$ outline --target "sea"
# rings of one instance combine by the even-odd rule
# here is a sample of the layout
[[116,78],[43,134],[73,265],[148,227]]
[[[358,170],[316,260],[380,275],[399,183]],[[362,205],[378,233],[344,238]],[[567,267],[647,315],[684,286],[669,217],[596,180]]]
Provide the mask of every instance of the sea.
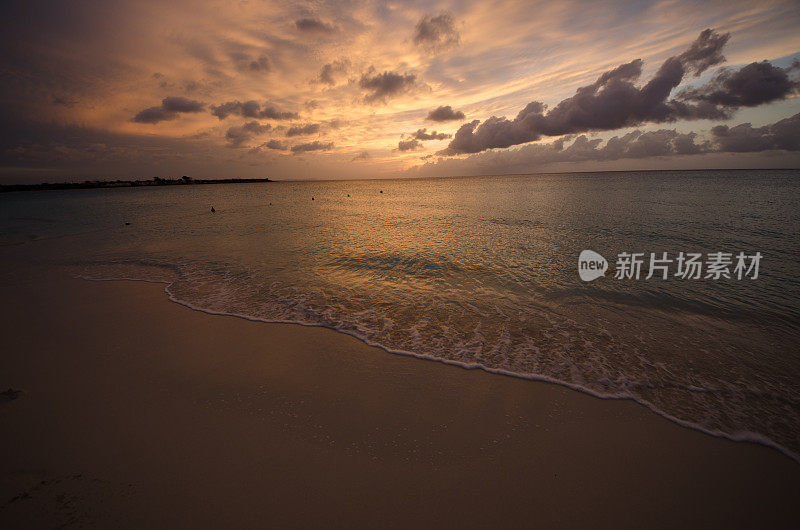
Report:
[[[633,400],[676,423],[719,436],[769,445],[800,462],[800,170],[711,170],[512,175],[422,179],[306,181],[0,193],[0,252],[4,281],[12,281],[14,271],[59,268],[86,280],[128,279],[163,283],[168,299],[196,310],[262,321],[322,326],[356,337],[391,354],[406,355],[509,376],[555,383],[603,398]],[[589,282],[579,276],[578,259],[583,250],[592,250],[607,260],[606,273]],[[680,255],[700,254],[701,277],[677,275]],[[639,278],[623,262],[626,255],[642,260]],[[648,279],[652,257],[668,260]],[[747,267],[736,267],[741,253]]]

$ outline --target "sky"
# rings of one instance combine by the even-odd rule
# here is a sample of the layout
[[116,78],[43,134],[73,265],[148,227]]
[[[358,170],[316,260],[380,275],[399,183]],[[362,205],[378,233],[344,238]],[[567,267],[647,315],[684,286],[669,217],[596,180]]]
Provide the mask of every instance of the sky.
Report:
[[800,167],[800,3],[782,1],[576,1],[340,2],[91,0],[53,1],[3,2],[0,12],[0,182],[169,177],[268,177],[280,179],[379,178],[606,170]]

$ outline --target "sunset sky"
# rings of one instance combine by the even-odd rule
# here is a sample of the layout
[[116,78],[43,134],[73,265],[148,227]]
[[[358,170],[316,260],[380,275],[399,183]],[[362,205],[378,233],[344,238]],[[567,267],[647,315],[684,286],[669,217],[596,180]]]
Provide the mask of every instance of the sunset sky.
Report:
[[154,176],[314,178],[349,178],[665,168],[800,167],[800,7],[797,2],[721,1],[549,2],[346,2],[81,0],[67,1],[4,2],[0,10],[0,182],[32,182],[90,178],[150,178]]

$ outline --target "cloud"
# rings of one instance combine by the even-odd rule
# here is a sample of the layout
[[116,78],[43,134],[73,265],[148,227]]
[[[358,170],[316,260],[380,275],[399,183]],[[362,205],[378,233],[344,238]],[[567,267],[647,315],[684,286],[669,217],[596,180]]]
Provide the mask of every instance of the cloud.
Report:
[[387,98],[408,92],[416,85],[416,74],[400,74],[396,72],[385,71],[377,74],[374,73],[374,68],[370,68],[369,72],[363,74],[359,82],[359,87],[368,92],[364,99],[369,103],[378,101],[385,102]]
[[[703,57],[666,99],[675,114],[701,106],[720,113],[736,112],[733,108],[707,101],[677,97],[682,89],[707,85],[724,65],[736,71],[755,61],[768,60],[785,69],[798,51],[796,32],[800,14],[789,2],[754,3],[736,0],[700,10],[689,0],[672,1],[667,8],[629,9],[622,1],[594,8],[575,0],[538,4],[534,17],[519,1],[492,7],[473,2],[467,4],[422,2],[402,9],[394,2],[360,5],[349,2],[308,2],[283,8],[272,2],[242,2],[228,10],[205,0],[192,3],[190,8],[166,10],[153,3],[124,1],[104,10],[86,2],[52,2],[43,10],[34,3],[12,2],[0,38],[5,43],[4,82],[0,83],[0,180],[22,165],[77,177],[95,171],[102,176],[198,172],[249,175],[261,174],[268,159],[270,175],[339,178],[390,176],[449,144],[461,125],[480,118],[477,127],[493,114],[512,121],[530,101],[546,102],[542,115],[597,80],[603,72],[640,57],[645,61],[634,87],[642,89],[668,56]],[[151,138],[136,156],[101,163],[87,156],[81,167],[59,162],[55,150],[40,162],[17,163],[2,153],[17,146],[68,142],[48,134],[55,122],[99,130],[91,145],[105,142],[104,136],[121,135],[117,147],[124,148],[134,134]],[[703,122],[647,122],[600,134],[603,139],[635,130],[676,129],[682,133],[707,128],[694,142],[713,141],[710,126],[751,121],[753,130],[800,112],[799,97],[738,111],[742,119]],[[374,92],[358,86],[364,72],[371,78],[386,71],[417,76],[409,91],[386,96],[387,104],[364,102]],[[425,29],[442,8],[452,12],[452,28],[461,33],[459,45],[434,56],[428,55],[425,46],[450,40]],[[270,131],[243,143],[248,148],[229,149],[228,129],[253,121],[273,126]],[[800,157],[790,153],[746,155],[718,157],[731,166],[767,167],[779,164],[778,157]],[[421,127],[454,135],[446,140],[419,140],[425,148],[400,153],[397,143]],[[180,96],[206,103],[203,112],[172,114],[161,107],[164,96]],[[333,150],[289,157],[291,146],[315,140],[335,143]],[[688,52],[697,35],[707,26],[732,35],[721,49],[709,38]],[[271,139],[278,139],[287,150],[260,149],[264,159],[239,156]],[[317,135],[285,137],[290,126],[320,123]],[[465,117],[441,122],[426,117],[441,105]],[[296,21],[305,17],[322,23],[322,31],[298,29]],[[129,121],[147,107],[158,107],[142,124]],[[348,162],[364,148],[372,155],[368,162]],[[692,166],[694,158],[673,162],[653,160],[652,164]],[[328,63],[334,84],[316,81]],[[222,106],[229,101],[239,107],[212,114],[212,105]],[[335,63],[346,58],[352,63],[347,71],[339,73]],[[331,124],[336,117],[345,124],[337,132]],[[303,104],[314,99],[318,105],[313,111]],[[53,101],[53,95],[62,98],[72,108]],[[712,66],[723,54],[730,62]],[[28,125],[26,136],[20,134],[18,124]],[[429,83],[436,92],[427,93],[423,83]],[[542,133],[539,142],[556,140]],[[627,162],[603,168],[628,167]],[[250,99],[260,107],[244,106]],[[649,160],[634,162],[648,168]]]
[[268,55],[262,54],[258,58],[253,60],[249,62],[248,67],[249,71],[261,71],[265,72],[270,71],[274,68],[271,60]]
[[255,51],[244,45],[232,42],[226,45],[228,56],[237,70],[245,72],[269,72],[275,69],[271,58],[265,53],[259,53],[256,49]]
[[281,120],[294,119],[298,117],[298,113],[280,111],[273,106],[265,104],[263,110],[260,104],[254,100],[247,101],[243,103],[236,100],[223,103],[216,106],[211,106],[212,114],[216,116],[221,120],[226,118],[231,115],[241,116],[246,118],[267,119]]
[[333,62],[325,64],[322,68],[316,81],[332,86],[336,85],[336,77],[346,73],[350,66],[350,61],[347,59],[341,59]]
[[723,69],[707,84],[698,88],[688,88],[679,93],[678,98],[687,101],[707,102],[716,105],[735,108],[756,106],[778,100],[782,100],[793,94],[797,93],[800,83],[797,79],[790,79],[789,74],[794,70],[800,68],[800,63],[795,59],[794,63],[788,68],[775,67],[767,61],[751,63],[738,70]]
[[320,129],[320,124],[307,124],[305,125],[299,125],[290,127],[287,131],[286,134],[287,137],[291,137],[301,135],[306,135],[318,133]]
[[55,94],[52,98],[52,104],[70,108],[74,107],[78,102],[77,100],[66,96],[55,96]]
[[459,44],[460,37],[459,33],[456,29],[453,15],[447,11],[443,11],[437,15],[427,14],[417,23],[413,40],[416,45],[431,53],[437,53],[456,46]]
[[263,149],[268,149],[275,150],[284,151],[288,149],[287,145],[280,141],[275,139],[272,139],[268,141],[254,147],[250,149],[251,153],[259,152]]
[[446,148],[439,153],[443,155],[451,155],[469,153],[476,153],[487,149],[505,147],[529,142],[539,139],[540,135],[537,131],[527,129],[516,121],[510,121],[505,118],[492,117],[482,123],[478,120],[462,125],[455,134],[454,138]]
[[278,140],[274,139],[272,139],[262,145],[265,147],[275,150],[285,150],[287,149],[286,145],[282,142]]
[[370,157],[370,153],[364,150],[356,154],[351,160],[351,162],[355,161],[364,160],[368,160]]
[[293,153],[300,153],[323,150],[328,150],[332,149],[334,145],[332,142],[328,143],[323,143],[319,141],[315,141],[313,142],[295,145],[290,148]]
[[226,139],[230,147],[238,147],[250,141],[255,136],[263,134],[269,131],[272,127],[268,124],[261,124],[255,121],[251,121],[241,126],[230,127],[226,133]]
[[568,158],[576,159],[581,155],[593,160],[629,158],[643,158],[663,156],[697,154],[708,151],[707,143],[696,143],[697,134],[693,132],[687,133],[680,133],[674,130],[661,129],[654,131],[643,132],[639,130],[633,131],[620,137],[615,136],[608,140],[603,148],[582,153],[582,147],[594,144],[598,140],[588,140],[585,135],[581,135],[569,148],[563,151]]
[[675,130],[663,129],[647,132],[636,130],[620,136],[615,136],[605,141],[583,135],[563,137],[549,143],[537,143],[510,150],[481,152],[461,159],[443,158],[414,168],[413,173],[424,174],[440,173],[445,174],[483,174],[514,171],[529,172],[554,163],[594,162],[688,155],[779,151],[800,152],[800,113],[793,116],[762,127],[753,127],[748,122],[732,127],[721,125],[712,128],[709,135],[702,136],[695,132],[682,133]]
[[426,120],[441,122],[459,120],[465,120],[465,114],[460,111],[454,111],[451,106],[447,106],[441,106],[429,112],[426,118]]
[[418,140],[414,138],[415,139],[403,140],[399,141],[398,146],[398,151],[408,151],[417,149],[422,147],[422,143]]
[[661,123],[679,119],[728,118],[730,113],[708,102],[701,101],[696,104],[668,99],[672,90],[679,85],[687,73],[699,74],[724,60],[721,51],[729,38],[728,34],[721,35],[711,30],[704,30],[690,47],[682,54],[668,58],[649,81],[639,88],[634,84],[641,76],[643,62],[639,58],[603,73],[593,84],[578,88],[575,95],[562,101],[545,114],[545,104],[531,101],[513,120],[493,116],[482,123],[476,120],[461,127],[448,147],[442,154],[474,153],[493,148],[502,148],[537,140],[543,136],[556,136],[591,131],[612,130],[648,122]]
[[156,107],[150,107],[142,110],[133,117],[132,121],[140,123],[154,124],[162,121],[166,121],[176,119],[180,113],[195,113],[204,110],[205,105],[203,103],[183,97],[175,96],[163,98],[161,105]]
[[199,112],[204,110],[204,104],[184,97],[167,97],[162,100],[162,108],[168,111],[182,113]]
[[711,129],[716,150],[723,152],[756,152],[772,150],[800,151],[800,113],[793,116],[762,127],[753,128],[750,123],[745,123],[732,127],[720,125]]
[[336,27],[331,24],[327,23],[315,18],[302,18],[295,21],[295,26],[299,31],[309,33],[332,33],[336,31]]
[[729,33],[720,35],[711,29],[707,29],[702,31],[698,38],[694,41],[690,48],[678,56],[677,60],[697,77],[710,67],[720,64],[726,60],[722,53],[722,49],[727,43],[730,37]]
[[428,133],[426,128],[422,128],[410,134],[410,137],[419,140],[441,140],[451,138],[452,136],[451,134],[441,133],[437,133],[435,130]]

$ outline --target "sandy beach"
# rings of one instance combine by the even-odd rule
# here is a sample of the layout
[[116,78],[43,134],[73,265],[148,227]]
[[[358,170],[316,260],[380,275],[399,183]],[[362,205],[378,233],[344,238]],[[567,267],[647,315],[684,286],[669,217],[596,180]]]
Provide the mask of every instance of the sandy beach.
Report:
[[680,427],[629,401],[598,399],[566,388],[394,355],[328,329],[256,322],[204,314],[168,301],[161,284],[124,281],[94,282],[53,275],[50,279],[3,281],[3,355],[0,359],[0,386],[23,392],[4,394],[0,407],[0,526],[5,527],[321,527],[462,527],[535,526],[564,528],[791,527],[796,523],[796,500],[800,494],[800,465],[773,449],[749,443],[736,443]]

